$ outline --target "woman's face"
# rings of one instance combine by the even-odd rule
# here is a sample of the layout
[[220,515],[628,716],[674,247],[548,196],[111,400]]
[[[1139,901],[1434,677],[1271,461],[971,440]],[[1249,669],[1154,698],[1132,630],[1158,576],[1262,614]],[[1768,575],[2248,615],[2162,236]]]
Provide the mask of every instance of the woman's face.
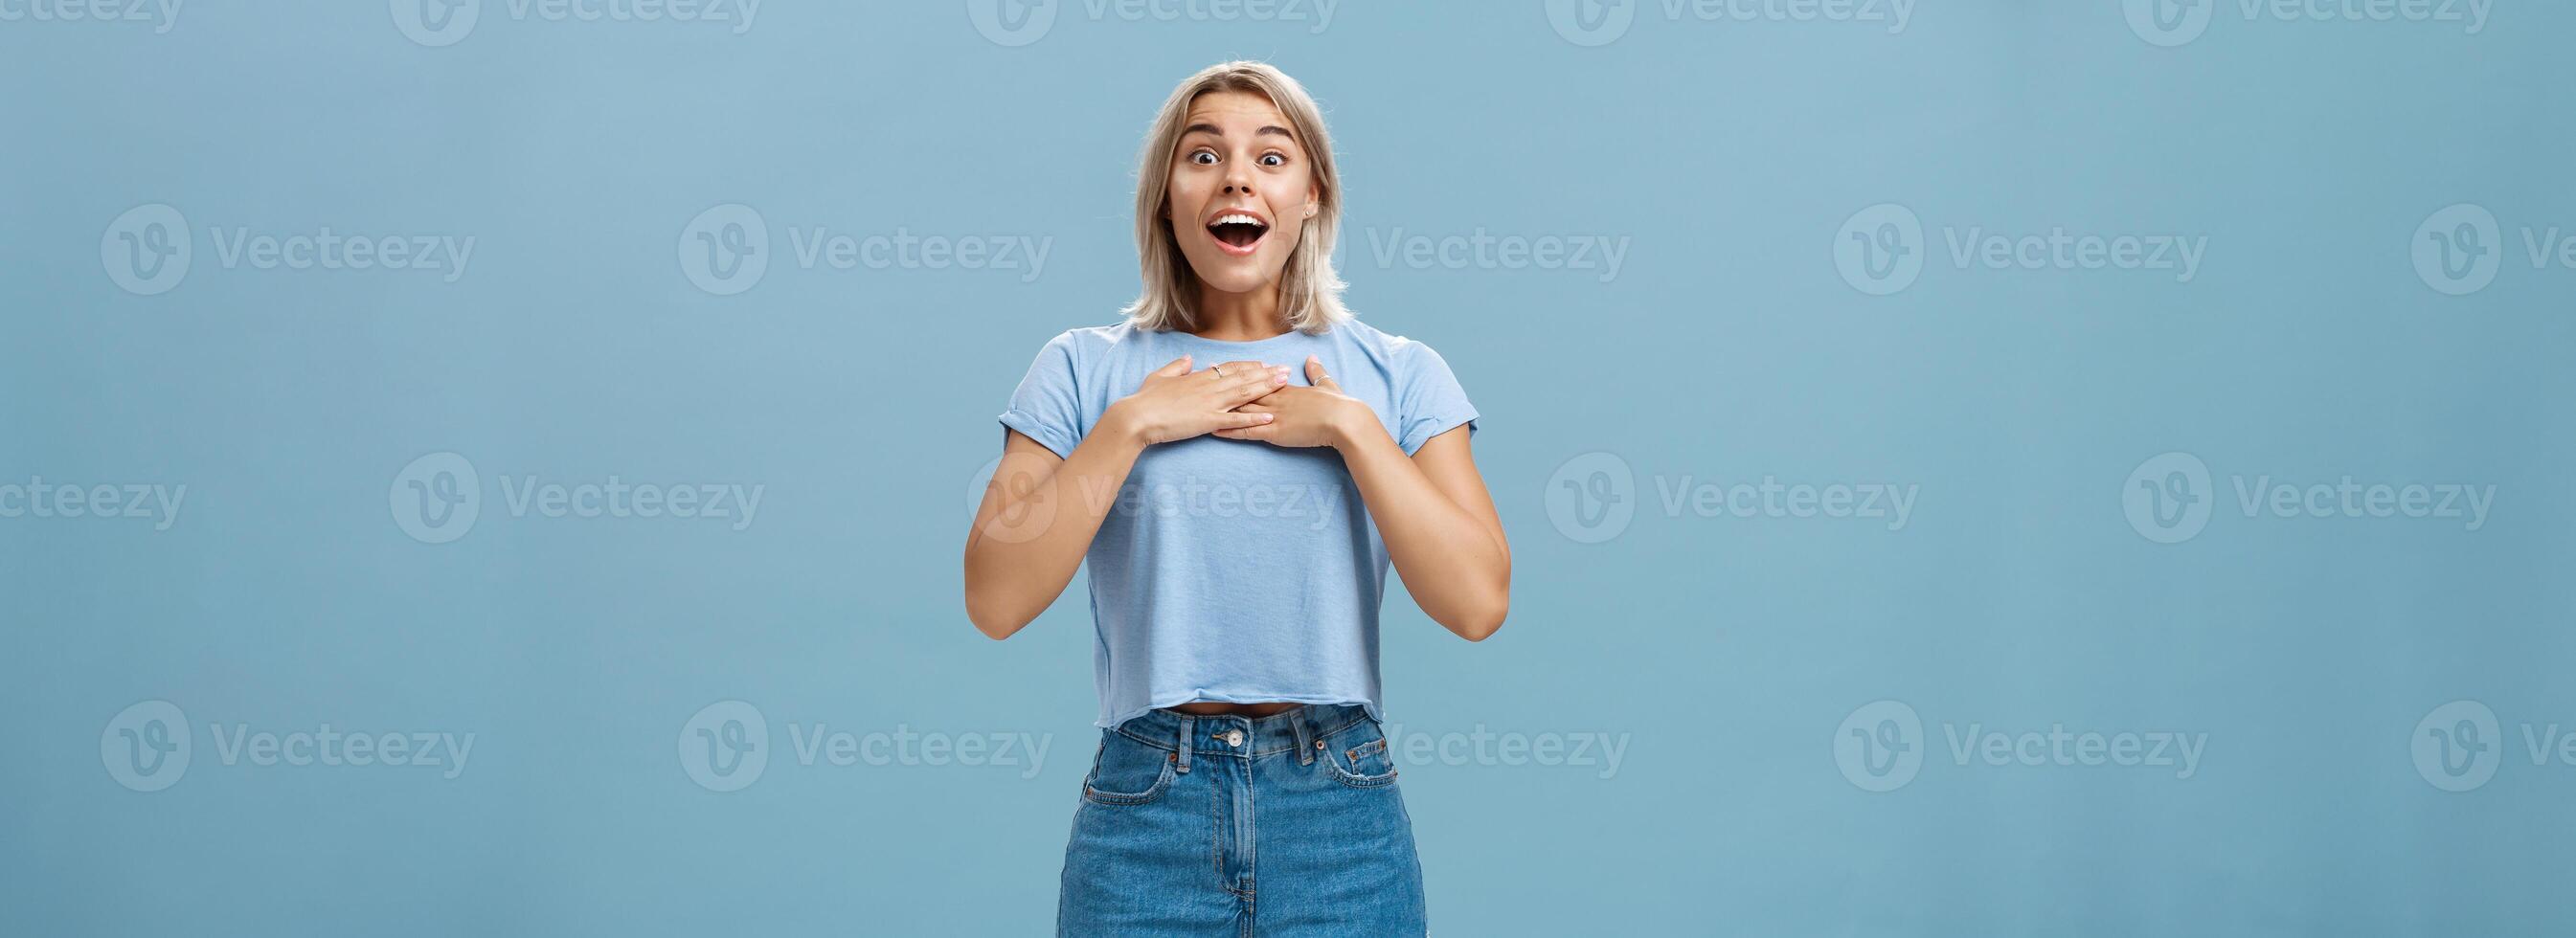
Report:
[[1167,181],[1166,213],[1181,251],[1201,282],[1212,289],[1235,294],[1275,288],[1284,267],[1296,248],[1309,208],[1318,197],[1302,146],[1287,120],[1267,98],[1253,93],[1228,91],[1203,94],[1190,104]]

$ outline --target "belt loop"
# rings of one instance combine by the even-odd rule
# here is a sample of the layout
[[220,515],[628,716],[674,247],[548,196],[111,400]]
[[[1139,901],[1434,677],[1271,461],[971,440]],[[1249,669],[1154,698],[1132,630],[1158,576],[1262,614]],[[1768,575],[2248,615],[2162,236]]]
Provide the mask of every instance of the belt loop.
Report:
[[1297,754],[1301,765],[1312,765],[1314,747],[1309,738],[1309,715],[1310,707],[1302,707],[1291,715],[1290,724],[1294,737]]
[[1194,742],[1194,718],[1184,714],[1180,719],[1177,757],[1177,772],[1186,774],[1190,769],[1190,760]]

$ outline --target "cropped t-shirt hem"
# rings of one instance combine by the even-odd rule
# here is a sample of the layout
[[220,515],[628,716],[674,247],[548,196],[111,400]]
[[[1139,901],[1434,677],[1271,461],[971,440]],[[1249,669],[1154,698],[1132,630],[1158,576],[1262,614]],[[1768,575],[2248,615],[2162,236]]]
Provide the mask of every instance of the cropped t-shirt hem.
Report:
[[1095,726],[1105,729],[1112,728],[1153,710],[1194,702],[1234,703],[1243,704],[1282,702],[1315,705],[1353,704],[1363,707],[1371,719],[1384,721],[1377,701],[1347,696],[1320,695],[1276,694],[1258,693],[1238,695],[1241,699],[1220,695],[1197,694],[1172,696],[1168,699],[1157,698],[1154,702],[1119,713],[1110,718],[1096,722]]
[[1459,414],[1429,419],[1420,423],[1399,441],[1400,448],[1408,456],[1415,455],[1428,440],[1462,425],[1469,425],[1471,435],[1476,429],[1473,425],[1480,415],[1471,409]]
[[1006,412],[1000,416],[1000,422],[1010,428],[1018,431],[1050,449],[1060,457],[1069,459],[1077,441],[1063,431],[1027,412],[1014,409]]

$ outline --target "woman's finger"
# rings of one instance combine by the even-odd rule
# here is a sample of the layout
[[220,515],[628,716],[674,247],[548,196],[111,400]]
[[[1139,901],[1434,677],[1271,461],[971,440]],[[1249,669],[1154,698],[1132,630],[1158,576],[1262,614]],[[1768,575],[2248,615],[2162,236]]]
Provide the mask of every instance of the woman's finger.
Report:
[[1287,377],[1279,370],[1270,368],[1260,368],[1252,371],[1233,384],[1220,399],[1226,401],[1226,409],[1263,396],[1284,385]]
[[1326,371],[1318,356],[1310,355],[1306,364],[1307,373],[1310,383],[1314,386],[1339,391],[1338,385],[1329,375]]
[[1239,429],[1267,425],[1276,419],[1272,413],[1235,411],[1222,414],[1221,429]]

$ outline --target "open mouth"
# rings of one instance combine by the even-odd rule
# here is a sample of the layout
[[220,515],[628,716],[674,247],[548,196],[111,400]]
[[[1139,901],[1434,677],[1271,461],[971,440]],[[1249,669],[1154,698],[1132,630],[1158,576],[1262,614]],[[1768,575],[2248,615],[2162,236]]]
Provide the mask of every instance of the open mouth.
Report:
[[1269,226],[1253,215],[1240,212],[1229,212],[1218,216],[1208,224],[1207,228],[1220,247],[1231,254],[1246,255],[1253,253],[1257,244],[1267,233]]

